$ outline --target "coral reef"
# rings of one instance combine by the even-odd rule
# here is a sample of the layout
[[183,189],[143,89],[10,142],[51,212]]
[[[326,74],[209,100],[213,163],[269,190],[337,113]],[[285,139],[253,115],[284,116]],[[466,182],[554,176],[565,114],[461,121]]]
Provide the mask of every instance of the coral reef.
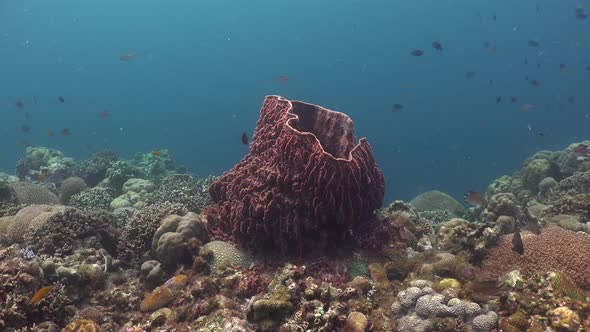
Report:
[[101,187],[95,187],[90,189],[89,189],[73,195],[69,201],[69,205],[78,208],[78,209],[91,211],[92,210],[110,210],[110,204],[113,199],[112,191],[107,188]]
[[88,188],[85,182],[82,178],[78,177],[69,177],[62,182],[60,189],[60,195],[59,197],[61,204],[68,205],[69,201],[72,196],[81,192]]
[[202,246],[203,254],[209,258],[211,269],[214,272],[220,272],[227,267],[246,267],[251,263],[251,258],[231,244],[221,241],[212,241]]
[[586,253],[590,252],[590,240],[588,236],[570,231],[557,227],[550,227],[542,230],[541,234],[523,233],[522,238],[524,250],[524,254],[520,255],[512,249],[512,235],[502,236],[495,247],[491,249],[483,263],[483,271],[497,277],[517,267],[526,277],[536,273],[551,271],[560,272],[569,276],[581,287],[590,288],[590,258]]
[[455,291],[448,288],[438,293],[431,288],[432,284],[430,281],[422,280],[415,280],[410,283],[410,287],[399,292],[396,300],[391,307],[393,314],[398,320],[398,331],[414,331],[416,332],[433,330],[434,327],[441,323],[441,319],[450,319],[454,320],[456,325],[463,327],[458,330],[463,330],[469,326],[473,331],[482,332],[493,331],[497,324],[498,316],[494,311],[488,311],[482,308],[476,303],[459,299]]
[[91,187],[93,187],[100,183],[106,176],[107,171],[118,159],[115,153],[107,150],[95,153],[90,158],[79,163],[76,167],[75,173],[80,177]]
[[192,212],[188,212],[185,216],[169,215],[162,220],[159,227],[154,234],[151,247],[152,253],[165,266],[175,266],[184,260],[192,261],[192,253],[191,248],[198,248],[202,244],[208,242],[208,234],[205,226],[206,222],[204,218]]
[[123,185],[122,190],[122,194],[114,199],[110,204],[110,207],[114,210],[119,208],[132,207],[136,209],[140,209],[146,206],[146,201],[150,193],[154,191],[156,187],[152,181],[143,179],[132,178],[126,181]]
[[41,186],[37,184],[25,182],[16,182],[8,185],[14,193],[15,201],[18,204],[27,204],[25,205],[42,204],[55,205],[59,204],[59,200],[55,194],[51,191],[45,187]]
[[19,160],[16,167],[18,178],[22,181],[27,181],[40,180],[55,183],[59,185],[65,179],[73,175],[75,166],[74,159],[65,156],[62,151],[41,147],[27,147],[25,159]]
[[446,193],[435,190],[431,190],[423,193],[413,198],[409,203],[411,205],[419,212],[428,211],[434,211],[439,210],[448,211],[452,213],[457,217],[462,216],[466,209],[457,201]]
[[364,138],[356,144],[352,120],[345,114],[328,110],[318,106],[296,101],[290,101],[278,96],[270,96],[265,99],[248,154],[233,168],[218,179],[210,186],[210,193],[215,203],[207,212],[210,217],[210,226],[214,231],[214,235],[230,234],[234,240],[252,248],[279,247],[283,253],[296,252],[300,254],[315,243],[320,245],[342,243],[350,232],[373,219],[373,211],[382,205],[384,190],[384,176],[375,163],[371,148]]
[[126,264],[138,267],[149,258],[154,234],[155,234],[162,220],[169,215],[185,215],[187,211],[181,204],[163,203],[161,204],[154,204],[136,212],[131,218],[126,228],[123,229],[118,244],[117,251],[119,259]]
[[147,199],[147,204],[161,203],[168,202],[181,204],[187,208],[187,210],[199,213],[204,207],[213,203],[208,190],[210,185],[216,179],[212,176],[205,179],[196,179],[189,175],[185,174],[173,174],[164,178],[158,189],[149,195]]

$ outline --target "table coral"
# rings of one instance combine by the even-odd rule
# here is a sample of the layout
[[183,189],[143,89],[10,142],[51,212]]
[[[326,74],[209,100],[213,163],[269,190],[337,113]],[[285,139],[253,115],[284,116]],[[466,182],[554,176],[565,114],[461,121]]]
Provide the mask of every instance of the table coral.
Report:
[[256,248],[279,247],[283,253],[302,253],[314,244],[335,244],[344,241],[352,230],[372,220],[374,210],[382,205],[385,187],[384,176],[377,166],[370,146],[365,139],[355,140],[353,122],[347,115],[318,106],[297,101],[290,101],[278,96],[268,96],[263,104],[248,154],[233,168],[214,182],[210,188],[210,193],[215,203],[207,212],[216,235],[226,235],[246,246]]

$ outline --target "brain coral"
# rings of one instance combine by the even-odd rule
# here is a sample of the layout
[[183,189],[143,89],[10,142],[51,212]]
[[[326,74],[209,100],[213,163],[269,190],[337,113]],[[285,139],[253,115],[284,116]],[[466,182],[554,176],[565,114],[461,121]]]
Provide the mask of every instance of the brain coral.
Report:
[[67,204],[72,196],[86,189],[87,185],[83,179],[79,177],[69,177],[62,182],[60,189],[60,200],[62,204]]
[[244,253],[231,244],[223,241],[213,241],[206,244],[203,248],[203,252],[210,252],[212,258],[210,262],[211,270],[215,272],[220,272],[223,268],[231,266],[234,267],[238,266],[247,267],[250,263],[250,258]]
[[459,216],[463,214],[465,209],[460,203],[446,193],[435,190],[431,190],[433,191],[428,191],[421,194],[412,199],[409,203],[419,212],[426,211],[443,210],[447,210],[452,212]]
[[513,234],[502,236],[495,247],[490,250],[482,265],[484,271],[494,277],[498,277],[517,268],[526,276],[550,271],[562,273],[569,276],[577,285],[590,290],[590,249],[590,238],[586,235],[570,231],[557,227],[550,227],[542,230],[541,234],[537,235],[527,232],[522,234],[524,254],[520,255],[512,250],[512,242]]
[[24,235],[29,232],[33,232],[37,229],[41,227],[54,215],[65,211],[65,207],[61,206],[39,205],[32,205],[21,209],[15,216],[7,218],[13,218],[6,230],[7,239],[9,243],[21,243],[24,239]]
[[346,114],[329,110],[319,106],[296,101],[290,101],[278,96],[268,96],[264,100],[248,154],[229,171],[213,182],[209,191],[215,203],[208,209],[209,223],[216,236],[231,237],[245,246],[258,249],[279,247],[283,253],[301,253],[315,245],[334,245],[349,240],[353,229],[357,232],[374,219],[374,211],[382,205],[385,188],[384,176],[376,164],[371,147],[364,138],[355,141],[353,122]]
[[28,205],[37,204],[44,204],[55,205],[59,204],[59,200],[55,194],[48,189],[42,186],[33,183],[19,182],[8,184],[14,191],[16,196],[16,200],[18,204],[24,204]]

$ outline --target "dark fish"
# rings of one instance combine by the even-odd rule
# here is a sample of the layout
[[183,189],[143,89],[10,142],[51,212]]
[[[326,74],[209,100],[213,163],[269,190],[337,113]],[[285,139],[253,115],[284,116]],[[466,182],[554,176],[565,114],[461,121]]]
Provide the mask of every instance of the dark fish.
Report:
[[537,63],[537,69],[540,69],[541,68],[541,64],[539,63]]
[[27,121],[31,120],[31,116],[29,112],[25,112],[24,115],[26,121]]
[[586,13],[583,7],[577,7],[575,11],[575,14],[576,18],[582,20],[582,19],[586,19],[588,15]]
[[517,98],[513,97],[511,97],[511,101],[512,103],[516,103],[518,101]]
[[468,79],[471,79],[475,77],[475,72],[471,71],[470,71],[466,73],[465,73],[464,77]]
[[109,116],[109,112],[105,111],[103,111],[99,113],[99,116],[102,118],[107,118]]
[[585,67],[586,72],[587,71],[590,71],[590,65],[589,65]]
[[527,65],[528,64],[528,60],[525,56],[524,60],[524,64]]
[[436,50],[441,51],[443,50],[442,44],[441,43],[437,41],[433,41],[432,43],[432,47]]
[[279,77],[279,81],[283,82],[285,83],[289,81],[289,77],[284,75],[280,76]]
[[65,101],[64,97],[60,96],[57,98],[60,103],[64,103]]
[[502,97],[500,96],[499,95],[496,99],[496,103],[500,103],[502,101]]
[[60,131],[60,135],[64,136],[68,136],[71,135],[71,132],[69,128],[65,128]]
[[525,77],[526,82],[527,81],[529,81],[529,78],[527,74]]
[[488,86],[492,86],[493,84],[493,80],[490,79],[488,83]]
[[564,63],[560,63],[562,64],[559,64],[559,68],[562,69],[566,69],[567,67],[568,66]]
[[571,96],[572,97],[568,97],[567,100],[569,103],[573,103],[575,100],[575,98]]
[[533,104],[524,104],[522,105],[521,106],[521,110],[526,112],[532,110],[537,106]]
[[536,47],[540,46],[540,42],[539,42],[535,40],[529,40],[528,43],[529,46],[532,47]]
[[483,47],[485,48],[489,48],[490,47],[490,43],[488,41],[484,41],[483,43]]
[[417,56],[415,57],[421,56],[425,53],[423,52],[425,51],[417,49],[412,51],[409,53],[413,56]]
[[31,131],[32,127],[29,125],[25,124],[21,126],[20,131],[23,132],[28,133]]
[[53,131],[51,130],[47,130],[46,132],[48,136],[54,136],[55,135]]
[[23,102],[19,100],[15,102],[15,106],[19,109],[25,108],[24,107],[24,102]]
[[532,86],[536,87],[540,86],[541,83],[537,80],[533,79],[534,80],[530,80],[529,82]]
[[127,53],[129,54],[124,54],[119,56],[119,59],[122,61],[128,61],[136,57],[136,54],[132,53]]
[[521,235],[519,230],[517,230],[514,234],[512,241],[512,247],[513,251],[519,254],[519,255],[523,255],[524,253],[524,248]]
[[241,137],[242,143],[245,145],[247,145],[249,140],[248,134],[245,132],[244,131]]
[[588,145],[584,144],[579,144],[572,150],[572,154],[576,157],[581,157],[585,156],[588,152]]
[[494,22],[495,20],[496,22],[497,18],[496,14],[493,14],[492,19]]
[[391,109],[392,113],[393,112],[399,111],[403,109],[403,105],[399,104],[394,104]]
[[485,201],[481,194],[477,192],[473,191],[468,191],[464,196],[464,201],[472,205],[483,205]]

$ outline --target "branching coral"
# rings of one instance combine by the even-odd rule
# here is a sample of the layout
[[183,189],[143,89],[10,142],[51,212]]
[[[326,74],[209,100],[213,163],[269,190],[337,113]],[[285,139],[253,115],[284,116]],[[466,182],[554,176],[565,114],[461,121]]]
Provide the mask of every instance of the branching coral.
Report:
[[195,179],[189,175],[181,174],[173,174],[165,178],[159,188],[154,192],[150,194],[147,200],[148,204],[168,202],[181,204],[186,207],[188,211],[199,212],[204,207],[213,203],[209,194],[208,189],[211,184],[215,179],[214,177],[209,177],[205,179]]

